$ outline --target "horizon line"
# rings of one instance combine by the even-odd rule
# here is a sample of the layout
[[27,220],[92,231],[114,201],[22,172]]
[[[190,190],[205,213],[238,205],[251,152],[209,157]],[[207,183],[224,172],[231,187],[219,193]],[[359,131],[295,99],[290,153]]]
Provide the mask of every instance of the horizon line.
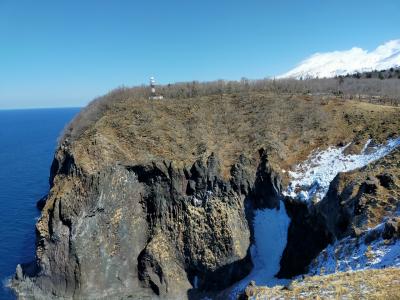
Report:
[[82,105],[84,106],[60,106],[50,107],[46,106],[40,107],[20,107],[2,108],[0,106],[0,111],[20,110],[32,110],[49,109],[67,109],[78,108],[80,109],[85,107],[87,105]]

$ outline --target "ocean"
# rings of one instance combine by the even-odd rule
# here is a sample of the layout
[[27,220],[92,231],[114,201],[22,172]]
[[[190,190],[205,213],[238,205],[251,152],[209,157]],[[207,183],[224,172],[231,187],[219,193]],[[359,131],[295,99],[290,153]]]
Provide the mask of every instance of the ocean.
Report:
[[79,108],[65,108],[61,109],[0,110],[0,277],[2,284],[0,291],[0,299],[9,300],[16,298],[8,289],[4,288],[4,283],[13,274],[18,263],[32,261],[34,257],[35,241],[35,224],[40,213],[36,207],[36,202],[49,191],[49,185],[48,181],[50,167],[54,154],[58,137],[68,122],[79,112]]

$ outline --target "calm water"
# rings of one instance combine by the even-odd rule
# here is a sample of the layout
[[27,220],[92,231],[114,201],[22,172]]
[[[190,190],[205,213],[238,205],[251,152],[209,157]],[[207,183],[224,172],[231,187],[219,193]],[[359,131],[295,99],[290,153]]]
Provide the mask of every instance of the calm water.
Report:
[[[49,188],[48,181],[50,167],[54,153],[57,138],[64,127],[80,109],[76,108],[65,108],[60,109],[12,110],[0,110],[0,278],[2,283],[13,274],[18,263],[32,261],[34,257],[35,233],[35,222],[40,213],[36,208],[36,201],[47,193]],[[0,292],[0,299],[15,299],[12,294],[1,285]]]

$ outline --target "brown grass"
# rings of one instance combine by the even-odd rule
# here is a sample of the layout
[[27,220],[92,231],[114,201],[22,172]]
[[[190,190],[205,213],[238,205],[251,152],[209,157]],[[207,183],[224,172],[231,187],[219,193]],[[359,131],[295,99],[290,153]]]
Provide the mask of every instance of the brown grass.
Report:
[[297,280],[292,282],[289,289],[282,289],[282,287],[267,288],[259,287],[251,287],[254,299],[349,299],[400,299],[400,269],[396,268],[390,268],[381,270],[370,270],[341,273],[336,273],[331,275],[307,277],[303,280]]
[[187,99],[148,100],[131,95],[127,89],[112,93],[101,101],[101,113],[98,119],[87,125],[83,116],[72,124],[68,132],[82,131],[78,134],[66,135],[62,142],[67,145],[72,144],[73,151],[84,170],[94,172],[106,165],[121,161],[136,163],[163,160],[171,161],[179,167],[190,165],[197,159],[207,156],[212,152],[216,153],[221,160],[224,173],[229,177],[229,169],[241,153],[251,158],[256,158],[258,149],[263,147],[269,151],[272,163],[277,167],[285,169],[306,158],[313,149],[335,145],[340,142],[347,142],[357,139],[361,144],[370,136],[381,142],[386,140],[388,136],[397,134],[400,127],[400,108],[353,101],[343,101],[335,97],[294,95],[283,95],[257,92],[203,96]]
[[[362,187],[365,181],[369,178],[375,179],[377,189],[375,193],[360,193],[360,198],[357,202],[357,209],[359,212],[353,221],[353,226],[364,230],[368,228],[373,228],[382,222],[384,217],[393,216],[398,209],[398,200],[400,197],[400,149],[396,149],[392,153],[377,161],[372,163],[360,170],[355,170],[341,175],[341,179],[338,191],[341,196],[342,201],[354,201]],[[389,189],[382,186],[377,177],[384,173],[392,174],[394,181],[394,187]],[[351,195],[346,195],[346,190],[349,186],[353,187]]]

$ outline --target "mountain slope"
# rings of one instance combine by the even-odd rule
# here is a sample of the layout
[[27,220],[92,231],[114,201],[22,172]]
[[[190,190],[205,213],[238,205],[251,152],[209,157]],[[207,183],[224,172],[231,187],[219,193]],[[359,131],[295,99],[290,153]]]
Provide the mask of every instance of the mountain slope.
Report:
[[278,78],[327,78],[359,72],[365,72],[375,70],[382,70],[400,66],[400,39],[387,42],[370,52],[361,48],[355,47],[349,50],[341,51],[336,51],[324,53],[317,53],[301,62],[298,66],[284,74],[277,77]]

